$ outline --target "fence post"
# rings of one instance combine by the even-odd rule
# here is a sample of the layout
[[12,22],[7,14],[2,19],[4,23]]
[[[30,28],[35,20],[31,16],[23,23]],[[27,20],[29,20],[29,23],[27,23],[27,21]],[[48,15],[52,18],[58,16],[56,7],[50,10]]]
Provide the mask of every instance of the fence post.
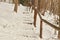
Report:
[[38,1],[39,0],[35,0],[34,3],[34,27],[36,27],[36,25],[37,13]]
[[[40,2],[39,6],[41,8],[39,9],[42,15],[44,16],[44,14],[46,10],[45,10],[47,3],[46,5],[46,0],[40,0],[39,4]],[[42,34],[43,26],[43,22],[40,18],[40,38],[42,38]],[[43,11],[43,12],[42,13],[42,11]]]
[[14,0],[15,8],[14,6],[14,11],[17,12],[18,8],[18,0]]
[[40,38],[42,38],[42,24],[43,24],[42,20],[40,20]]
[[34,27],[36,27],[36,23],[37,15],[37,9],[34,9]]

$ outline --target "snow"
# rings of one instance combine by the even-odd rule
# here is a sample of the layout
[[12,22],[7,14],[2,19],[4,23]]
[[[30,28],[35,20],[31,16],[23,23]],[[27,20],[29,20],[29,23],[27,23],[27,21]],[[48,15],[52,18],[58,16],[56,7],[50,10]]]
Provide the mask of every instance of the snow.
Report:
[[[29,24],[26,23],[33,23],[33,19],[34,15],[35,14],[31,13],[31,11],[29,12],[28,10],[27,12],[27,7],[20,4],[20,6],[18,6],[18,12],[16,12],[18,13],[14,12],[14,4],[12,4],[0,2],[0,40],[48,40],[48,38],[52,38],[52,36],[56,37],[55,36],[57,37],[57,32],[56,30],[56,35],[54,35],[54,32],[55,30],[45,23],[43,21],[43,39],[40,39],[39,36],[40,30],[39,32],[40,28],[40,21],[39,23],[40,19],[38,15],[37,18],[37,24],[36,22],[37,26],[35,29],[33,25]],[[49,17],[48,21],[49,20],[52,22],[54,22],[50,20],[51,19],[55,18],[51,15],[51,17]],[[44,15],[50,15],[48,13]],[[47,19],[48,16],[44,16],[47,17],[44,19]]]
[[[2,2],[0,3],[0,40],[39,40],[39,37],[35,33],[33,29],[35,27],[33,25],[26,24],[26,22],[33,22],[33,20],[31,20],[32,19],[31,17],[33,17],[32,15],[31,16],[29,12],[25,11],[26,10],[26,7],[25,7],[20,4],[20,6],[18,6],[18,12],[17,13],[13,11],[14,10],[14,4],[4,3]],[[29,21],[25,21],[25,19],[28,20],[28,18],[30,18]],[[26,15],[26,13],[29,13]],[[22,14],[25,13],[25,14]],[[29,17],[27,18],[27,17]]]

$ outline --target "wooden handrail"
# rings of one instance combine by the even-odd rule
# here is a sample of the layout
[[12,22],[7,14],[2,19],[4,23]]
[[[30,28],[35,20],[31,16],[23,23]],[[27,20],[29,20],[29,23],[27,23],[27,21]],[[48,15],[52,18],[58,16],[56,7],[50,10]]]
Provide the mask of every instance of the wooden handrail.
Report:
[[41,20],[49,25],[53,28],[59,31],[60,31],[60,27],[58,27],[54,25],[46,20],[42,18],[40,13],[37,9],[38,13],[38,14]]
[[58,27],[52,24],[44,19],[41,20],[43,21],[49,25],[53,28],[59,31],[60,31],[60,27]]

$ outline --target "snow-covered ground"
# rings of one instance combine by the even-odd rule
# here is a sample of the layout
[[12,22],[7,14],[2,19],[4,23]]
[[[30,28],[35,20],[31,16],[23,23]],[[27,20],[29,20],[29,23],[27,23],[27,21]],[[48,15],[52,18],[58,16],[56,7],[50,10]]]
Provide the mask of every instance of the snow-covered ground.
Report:
[[[4,3],[2,2],[0,3],[0,40],[39,40],[39,37],[35,33],[33,29],[34,27],[33,25],[29,25],[29,24],[27,24],[28,22],[33,22],[33,20],[31,19],[31,17],[33,17],[32,15],[30,15],[30,13],[26,11],[26,7],[23,6],[22,5],[18,6],[18,12],[16,13],[13,11],[14,10],[14,4],[8,4],[8,3]],[[25,21],[28,20],[28,21]],[[29,18],[30,18],[30,19]]]
[[[20,4],[20,6],[18,6],[18,12],[16,13],[12,10],[14,10],[14,4],[12,4],[0,2],[0,40],[52,40],[53,37],[53,40],[56,35],[57,38],[57,31],[56,34],[54,34],[55,32],[54,33],[55,30],[45,23],[43,23],[43,39],[41,39],[39,38],[39,34],[40,30],[39,32],[40,28],[40,21],[39,23],[40,19],[38,15],[37,17],[37,27],[35,29],[34,26],[31,24],[27,24],[29,23],[33,23],[33,18],[34,14],[26,10],[28,9],[25,8],[28,8]],[[56,40],[56,39],[55,38],[55,40]]]

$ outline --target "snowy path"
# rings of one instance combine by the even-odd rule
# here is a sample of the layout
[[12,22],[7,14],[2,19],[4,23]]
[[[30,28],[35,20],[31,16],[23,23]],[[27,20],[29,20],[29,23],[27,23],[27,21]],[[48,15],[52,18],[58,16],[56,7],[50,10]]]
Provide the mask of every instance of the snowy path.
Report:
[[[24,11],[25,10],[25,8],[23,8],[21,9],[21,7],[23,7],[23,6],[19,7],[18,12],[17,14],[13,11],[13,8],[14,6],[12,7],[12,5],[9,5],[7,3],[5,4],[5,3],[0,3],[0,40],[39,40],[39,37],[36,35],[34,31],[34,26],[32,24],[30,24],[30,22],[33,23],[33,20],[31,20],[31,18],[33,18],[33,16],[32,15],[30,15],[30,13],[28,13],[27,11],[26,12]],[[29,16],[27,19],[27,16]],[[25,13],[27,13],[26,15]],[[24,10],[22,11],[22,10]],[[3,5],[2,5],[3,4]],[[7,5],[6,4],[7,4]],[[5,7],[4,7],[5,6]],[[30,15],[30,16],[29,15]],[[30,19],[29,18],[30,18]],[[29,24],[28,24],[29,23]]]
[[[40,26],[40,21],[39,23],[40,20],[38,15],[37,18],[37,26],[38,27],[34,28],[33,23],[33,15],[35,14],[28,12],[30,11],[27,11],[26,7],[21,5],[19,6],[18,7],[18,12],[16,13],[13,11],[14,7],[14,5],[13,4],[3,3],[1,1],[0,6],[0,40],[42,40],[42,39],[39,38],[39,32],[40,28],[39,30]],[[44,23],[43,24],[43,37],[44,39],[43,40],[55,40],[57,39],[52,39],[53,37],[51,36],[54,36],[54,29],[52,28],[48,25]],[[35,29],[36,29],[36,30],[35,31]],[[46,38],[48,39],[45,39]]]

